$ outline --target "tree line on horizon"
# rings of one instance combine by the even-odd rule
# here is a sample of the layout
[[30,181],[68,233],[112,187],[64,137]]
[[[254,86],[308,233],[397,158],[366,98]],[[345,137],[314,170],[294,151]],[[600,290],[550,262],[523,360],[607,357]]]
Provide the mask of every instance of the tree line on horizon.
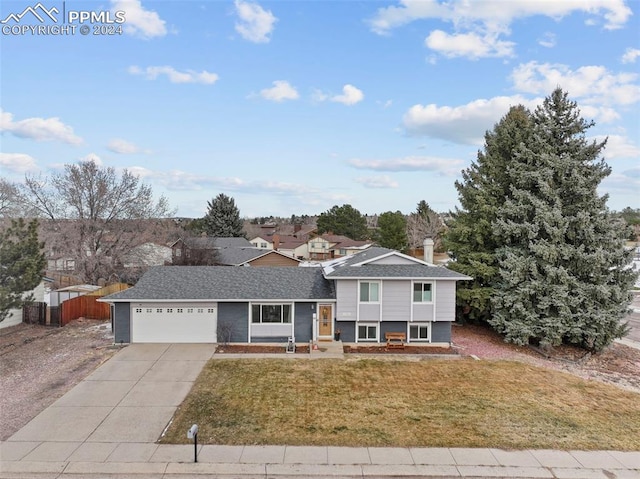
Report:
[[[585,132],[595,124],[582,119],[577,104],[569,100],[567,93],[558,88],[533,112],[520,105],[512,107],[485,137],[484,147],[456,183],[460,204],[446,222],[422,199],[411,214],[389,211],[378,215],[376,229],[370,228],[364,215],[350,204],[336,205],[316,217],[318,234],[330,232],[358,240],[374,240],[377,244],[405,252],[409,246],[420,246],[426,236],[436,239],[436,249],[445,249],[453,261],[447,266],[474,279],[459,284],[457,296],[458,320],[486,322],[510,342],[551,347],[565,342],[598,352],[626,333],[625,319],[636,274],[629,268],[633,254],[624,244],[632,235],[629,225],[640,225],[640,209],[625,208],[619,215],[607,209],[607,195],[599,196],[596,188],[612,171],[601,157],[607,141],[586,141]],[[21,303],[22,292],[32,289],[46,263],[38,233],[44,237],[48,248],[77,257],[77,273],[87,282],[109,277],[127,250],[146,241],[167,226],[158,222],[156,230],[148,226],[173,214],[165,197],[155,200],[151,188],[126,170],[119,176],[114,169],[91,161],[65,166],[63,171],[47,177],[27,176],[22,186],[0,178],[0,247],[0,322],[4,311]],[[234,199],[221,193],[208,202],[206,215],[171,233],[225,237],[245,237],[244,224]],[[309,217],[292,215],[291,221],[307,221]],[[33,218],[29,221],[12,219],[21,217]]]

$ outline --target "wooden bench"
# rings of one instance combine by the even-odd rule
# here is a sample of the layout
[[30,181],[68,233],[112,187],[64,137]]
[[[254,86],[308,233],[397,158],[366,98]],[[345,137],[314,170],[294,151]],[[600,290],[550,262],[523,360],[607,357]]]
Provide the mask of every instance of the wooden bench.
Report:
[[406,337],[406,333],[398,332],[385,332],[386,346],[387,349],[404,349],[405,345]]

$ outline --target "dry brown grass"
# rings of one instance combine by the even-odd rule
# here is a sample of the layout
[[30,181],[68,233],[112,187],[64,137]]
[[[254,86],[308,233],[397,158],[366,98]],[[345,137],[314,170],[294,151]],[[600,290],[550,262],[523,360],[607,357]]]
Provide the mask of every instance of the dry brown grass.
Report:
[[282,444],[293,445],[467,447],[640,450],[640,395],[603,384],[580,379],[570,375],[521,363],[504,361],[440,360],[416,362],[369,360],[327,360],[305,361],[252,359],[216,360],[209,362],[179,411],[163,442],[186,443],[186,430],[194,423],[200,424],[199,442],[210,444]]

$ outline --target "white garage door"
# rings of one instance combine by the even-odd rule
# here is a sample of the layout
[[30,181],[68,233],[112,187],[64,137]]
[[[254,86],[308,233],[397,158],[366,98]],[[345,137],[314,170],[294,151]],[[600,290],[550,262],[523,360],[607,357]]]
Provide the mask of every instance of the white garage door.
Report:
[[217,343],[216,333],[217,315],[217,307],[215,303],[185,303],[181,304],[159,303],[155,304],[132,304],[131,319],[131,334],[133,343]]

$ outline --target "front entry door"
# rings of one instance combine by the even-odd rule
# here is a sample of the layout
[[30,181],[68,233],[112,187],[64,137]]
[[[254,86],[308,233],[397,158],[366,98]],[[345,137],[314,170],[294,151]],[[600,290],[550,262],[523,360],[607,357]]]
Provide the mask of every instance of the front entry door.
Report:
[[332,305],[319,305],[319,316],[318,337],[332,337]]

